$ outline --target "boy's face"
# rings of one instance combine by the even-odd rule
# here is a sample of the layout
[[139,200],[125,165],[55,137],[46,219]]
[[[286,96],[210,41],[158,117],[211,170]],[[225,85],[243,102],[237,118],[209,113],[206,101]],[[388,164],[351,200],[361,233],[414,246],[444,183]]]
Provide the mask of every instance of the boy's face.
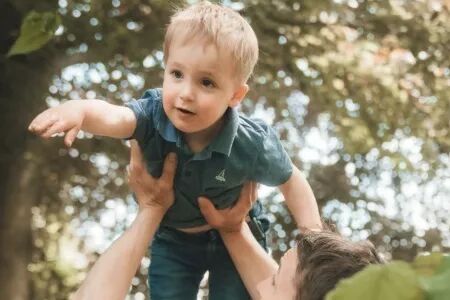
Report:
[[171,44],[164,74],[163,91],[163,106],[166,114],[176,128],[187,134],[193,134],[208,137],[212,132],[216,132],[221,123],[220,120],[227,108],[238,105],[246,93],[248,88],[246,84],[239,84],[234,71],[234,66],[229,56],[221,53],[215,46],[201,38],[194,38],[188,41],[175,37]]

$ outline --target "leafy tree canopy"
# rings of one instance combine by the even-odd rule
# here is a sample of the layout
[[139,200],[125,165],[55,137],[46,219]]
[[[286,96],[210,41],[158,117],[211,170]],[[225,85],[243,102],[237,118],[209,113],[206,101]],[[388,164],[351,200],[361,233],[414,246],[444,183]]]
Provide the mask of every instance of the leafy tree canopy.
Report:
[[[343,233],[355,239],[371,239],[387,257],[411,259],[420,251],[448,250],[450,244],[448,196],[450,192],[449,172],[450,162],[449,105],[450,61],[447,55],[450,35],[450,3],[445,0],[385,0],[281,1],[223,1],[247,17],[259,37],[261,59],[250,83],[252,91],[241,107],[243,113],[253,116],[264,116],[273,122],[294,162],[307,174],[325,217],[336,223]],[[33,103],[27,115],[35,114],[46,105],[52,106],[69,99],[98,98],[120,104],[139,97],[146,88],[160,86],[162,81],[162,40],[169,15],[183,2],[121,0],[103,1],[77,0],[41,1],[19,0],[2,3],[10,17],[19,16],[20,23],[10,22],[2,27],[2,71],[17,68],[22,72],[9,71],[2,94],[19,90],[29,96],[11,99],[18,106]],[[29,269],[33,275],[34,299],[65,298],[82,279],[82,271],[107,244],[101,240],[108,240],[121,233],[136,211],[126,186],[123,171],[128,159],[127,149],[122,142],[80,133],[78,141],[68,150],[59,139],[44,142],[28,136],[24,158],[38,166],[40,180],[34,199],[32,211],[33,255]],[[268,191],[262,198],[272,221],[271,240],[275,256],[292,244],[297,231],[278,194]],[[132,294],[146,293],[144,272],[149,260],[144,260],[141,274],[133,282]],[[20,80],[32,68],[40,70],[25,91]],[[441,285],[439,277],[421,281],[423,289]],[[2,109],[2,118],[13,118],[18,111]],[[395,270],[407,273],[411,266],[404,264]]]

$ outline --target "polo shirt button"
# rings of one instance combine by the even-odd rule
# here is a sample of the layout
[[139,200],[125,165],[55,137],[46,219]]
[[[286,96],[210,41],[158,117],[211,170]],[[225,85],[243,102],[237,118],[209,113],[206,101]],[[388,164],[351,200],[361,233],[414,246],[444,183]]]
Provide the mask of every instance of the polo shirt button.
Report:
[[185,171],[185,173],[184,173],[186,177],[190,177],[192,174],[192,172],[188,170],[189,171]]

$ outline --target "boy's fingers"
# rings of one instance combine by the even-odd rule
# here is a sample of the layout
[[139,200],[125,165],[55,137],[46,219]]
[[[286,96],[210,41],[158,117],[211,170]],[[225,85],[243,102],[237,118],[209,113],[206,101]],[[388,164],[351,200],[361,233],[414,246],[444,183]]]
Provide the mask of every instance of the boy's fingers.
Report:
[[78,127],[74,127],[68,131],[67,132],[65,136],[64,141],[67,147],[71,147],[72,144],[76,137],[79,130],[79,128]]
[[65,128],[63,123],[58,121],[56,121],[48,127],[47,126],[46,130],[41,133],[41,136],[44,138],[49,138],[53,136],[54,134],[66,131],[68,129],[66,128]]
[[59,121],[57,117],[53,115],[49,115],[45,113],[44,113],[40,115],[39,115],[35,118],[30,126],[32,131],[38,134],[42,134],[43,133],[51,126],[56,122]]
[[171,189],[172,186],[176,170],[177,164],[177,158],[175,153],[171,152],[166,157],[164,161],[163,171],[160,180],[167,183]]
[[35,133],[41,135],[39,134],[43,133],[51,124],[48,119],[46,122],[34,122],[34,123],[30,125],[30,130]]
[[222,217],[218,211],[211,202],[210,200],[204,197],[199,197],[198,202],[202,215],[203,215],[210,226],[215,227],[221,219]]
[[30,123],[28,127],[28,130],[33,131],[33,132],[37,130],[40,127],[39,124],[40,115],[39,115],[35,117]]
[[36,130],[36,126],[37,126],[34,118],[33,121],[29,124],[28,129],[28,130],[33,132]]

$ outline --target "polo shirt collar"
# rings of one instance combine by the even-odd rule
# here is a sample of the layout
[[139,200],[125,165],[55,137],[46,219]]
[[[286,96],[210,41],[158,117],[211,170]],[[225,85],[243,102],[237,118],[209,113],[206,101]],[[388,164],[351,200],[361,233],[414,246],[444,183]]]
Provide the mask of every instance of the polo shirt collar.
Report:
[[[182,140],[180,131],[176,128],[174,126],[163,112],[160,115],[160,117],[158,122],[156,128],[161,137],[166,140],[166,141],[176,143],[177,147],[181,147],[181,140]],[[161,110],[163,109],[161,104]]]
[[[231,152],[233,142],[236,135],[239,123],[239,114],[235,108],[228,108],[224,116],[226,119],[224,123],[224,126],[218,135],[205,150],[210,153],[203,153],[203,155],[210,156],[211,151],[217,152],[229,156]],[[175,128],[165,114],[161,114],[160,120],[157,125],[157,129],[160,135],[167,141],[176,143],[177,147],[183,148],[182,136],[179,130]]]
[[239,115],[236,108],[228,108],[224,116],[226,119],[224,123],[224,126],[217,137],[213,140],[209,147],[210,151],[221,153],[227,156],[229,156],[231,152],[232,146],[238,129],[239,121]]

